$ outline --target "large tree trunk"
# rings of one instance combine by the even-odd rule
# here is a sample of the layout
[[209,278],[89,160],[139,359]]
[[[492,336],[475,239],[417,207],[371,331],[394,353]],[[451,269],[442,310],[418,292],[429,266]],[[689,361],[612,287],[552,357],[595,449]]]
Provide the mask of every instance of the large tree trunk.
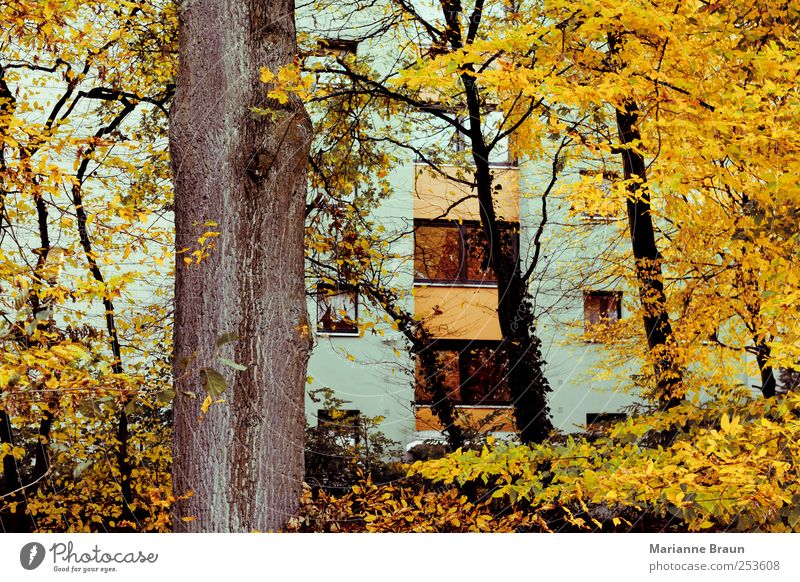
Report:
[[[178,497],[192,491],[194,495],[177,503],[175,531],[263,531],[281,527],[297,509],[303,475],[304,389],[310,340],[304,293],[303,228],[306,191],[306,170],[311,138],[311,123],[302,105],[293,97],[286,105],[266,98],[267,88],[260,81],[260,67],[274,70],[293,61],[296,49],[293,0],[195,0],[184,5],[179,29],[180,61],[175,100],[171,111],[170,144],[174,176],[177,262],[175,296],[174,490]],[[213,405],[200,421],[203,392],[202,367],[218,370],[228,380],[223,403]],[[197,237],[206,229],[207,220],[219,223],[217,245],[200,263],[185,264],[184,257],[198,247]],[[217,351],[247,367],[241,373],[217,364]],[[222,334],[235,334],[238,339],[217,347]],[[253,107],[275,112],[267,115],[254,114]]]

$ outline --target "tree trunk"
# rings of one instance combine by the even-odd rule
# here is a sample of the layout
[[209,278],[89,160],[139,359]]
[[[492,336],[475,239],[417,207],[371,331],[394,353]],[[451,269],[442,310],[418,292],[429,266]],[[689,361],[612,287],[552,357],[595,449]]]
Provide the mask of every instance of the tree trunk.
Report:
[[[503,341],[502,348],[508,363],[507,377],[514,407],[517,432],[523,443],[543,442],[553,429],[547,397],[551,389],[544,373],[545,362],[541,352],[541,342],[536,333],[534,315],[530,299],[527,280],[522,274],[517,253],[508,240],[504,241],[494,207],[493,178],[489,162],[490,149],[486,142],[482,127],[482,107],[473,64],[462,65],[460,73],[468,115],[468,137],[475,166],[475,180],[482,229],[487,239],[491,263],[496,275],[498,288],[498,320]],[[459,20],[462,9],[460,0],[440,0],[446,27],[446,37],[452,50],[457,51],[462,47],[463,37]],[[471,13],[466,41],[470,42],[474,39],[481,21],[483,2],[476,2]]]
[[509,368],[507,376],[514,405],[516,427],[522,443],[543,442],[553,429],[547,397],[551,389],[544,373],[545,362],[541,353],[541,342],[536,333],[534,315],[529,294],[527,280],[523,277],[517,255],[511,242],[503,239],[494,207],[493,178],[489,163],[489,151],[481,129],[481,112],[478,90],[470,75],[466,74],[462,76],[469,115],[469,135],[475,167],[475,178],[482,228],[487,239],[491,262],[497,279],[498,289],[498,319],[503,341],[502,348],[507,358]]
[[[435,340],[422,322],[414,318],[412,314],[399,307],[397,293],[379,287],[364,281],[360,289],[386,311],[397,324],[399,330],[411,344],[411,352],[417,360],[421,377],[425,379],[425,386],[431,397],[431,410],[441,423],[443,432],[446,436],[448,449],[455,451],[466,443],[466,432],[458,423],[458,415],[452,397],[446,385],[445,371],[437,360],[433,347]],[[415,391],[417,387],[418,377],[415,381]]]
[[[616,120],[621,146],[620,150],[628,194],[626,206],[631,244],[639,295],[643,310],[643,322],[655,378],[656,396],[662,409],[667,409],[678,405],[682,399],[681,389],[683,378],[683,371],[676,361],[671,347],[673,333],[668,312],[662,272],[662,257],[655,241],[655,229],[652,218],[650,192],[647,186],[646,162],[639,150],[641,146],[641,135],[638,128],[639,110],[634,98],[626,98],[616,109]],[[621,41],[617,33],[608,33],[609,65],[614,68],[623,68],[618,61]]]
[[491,262],[497,278],[498,290],[498,320],[503,340],[502,348],[509,366],[507,376],[514,406],[515,421],[520,440],[524,443],[543,442],[553,429],[548,401],[551,388],[544,372],[545,362],[541,352],[541,342],[536,332],[534,311],[531,304],[527,281],[522,275],[518,258],[510,241],[504,241],[493,205],[492,188],[493,179],[486,155],[475,155],[477,193],[479,202],[482,227],[488,242]]
[[769,364],[769,359],[771,355],[771,349],[763,338],[757,341],[756,348],[756,358],[759,369],[762,382],[761,388],[764,398],[770,398],[776,396],[777,382],[773,366]]
[[682,371],[675,362],[669,345],[672,335],[671,323],[667,311],[662,272],[662,258],[656,244],[652,217],[649,191],[646,187],[646,165],[642,154],[632,148],[642,141],[636,124],[638,117],[638,108],[632,100],[627,100],[623,109],[617,109],[616,116],[620,140],[623,146],[622,155],[624,178],[628,185],[627,211],[631,243],[640,298],[644,312],[643,321],[649,349],[652,358],[659,402],[663,408],[671,408],[681,401],[680,388],[682,381]]
[[[8,454],[3,457],[3,477],[0,481],[0,495],[5,496],[4,503],[14,503],[14,512],[8,509],[0,513],[0,530],[4,533],[28,533],[33,531],[33,522],[27,514],[27,505],[23,489],[23,484],[18,467],[18,462],[12,455]],[[10,417],[5,410],[0,410],[0,445],[14,445],[13,430]]]
[[[293,0],[195,0],[184,5],[179,28],[180,58],[176,96],[171,110],[170,143],[175,184],[175,210],[177,258],[175,300],[174,490],[177,496],[194,493],[176,504],[174,530],[228,532],[279,529],[297,509],[303,475],[304,393],[310,338],[304,291],[303,236],[307,165],[312,128],[307,113],[295,97],[283,104],[266,97],[268,88],[259,80],[262,66],[274,71],[294,60],[296,49]],[[227,389],[202,418],[203,385],[200,369],[213,368],[226,378]],[[221,232],[207,258],[186,264],[205,229]],[[218,365],[218,353],[247,367],[244,372]],[[271,114],[257,115],[252,108],[271,109]]]

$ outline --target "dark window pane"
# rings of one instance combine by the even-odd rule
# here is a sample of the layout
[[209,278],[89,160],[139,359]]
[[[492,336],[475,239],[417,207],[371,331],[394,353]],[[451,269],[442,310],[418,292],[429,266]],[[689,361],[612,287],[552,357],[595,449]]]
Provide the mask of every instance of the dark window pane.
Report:
[[608,424],[625,420],[627,418],[627,414],[623,413],[586,413],[586,424],[589,425]]
[[488,243],[482,227],[464,227],[464,238],[466,262],[466,278],[471,281],[490,281],[494,282],[496,278],[491,265],[491,254],[488,247]]
[[[435,355],[438,369],[442,370],[444,377],[444,385],[449,397],[455,401],[460,401],[459,388],[459,356],[458,351],[452,350],[436,350]],[[430,389],[430,379],[435,372],[423,369],[418,356],[416,366],[416,390],[415,399],[417,403],[431,403],[433,399]]]
[[504,365],[505,360],[501,351],[494,347],[471,347],[461,351],[461,392],[462,402],[466,404],[507,404],[511,401],[508,383],[505,375],[507,366]]
[[584,298],[584,311],[585,329],[600,323],[612,323],[619,320],[621,307],[621,293],[617,292],[599,291],[590,291],[585,293]]
[[461,238],[460,230],[454,226],[418,226],[415,232],[415,254],[414,259],[416,279],[453,281],[459,279],[461,270]]
[[518,260],[518,252],[519,228],[515,225],[501,225],[499,231],[500,237],[498,249],[490,249],[482,226],[477,225],[464,227],[465,234],[464,238],[466,261],[466,278],[471,281],[496,282],[496,277],[492,264],[494,252],[500,253],[515,266]]
[[317,327],[320,332],[358,333],[357,316],[357,292],[352,289],[339,290],[328,287],[319,287],[317,298],[317,316],[318,320]]

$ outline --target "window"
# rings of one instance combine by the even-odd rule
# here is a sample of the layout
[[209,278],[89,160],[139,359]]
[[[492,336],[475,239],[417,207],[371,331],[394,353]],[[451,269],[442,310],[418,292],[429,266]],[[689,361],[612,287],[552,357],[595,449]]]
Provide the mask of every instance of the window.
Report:
[[586,424],[588,428],[596,427],[599,425],[606,425],[626,420],[627,418],[627,414],[614,412],[616,413],[586,413]]
[[359,42],[355,39],[337,38],[324,38],[317,41],[319,48],[330,53],[338,53],[340,57],[349,54],[356,55]]
[[318,332],[352,335],[358,335],[359,331],[357,323],[358,311],[357,313],[358,298],[357,291],[352,287],[317,284],[317,328]]
[[[507,356],[500,348],[500,342],[493,341],[445,340],[436,340],[430,348],[436,354],[437,364],[444,373],[444,385],[450,397],[456,404],[469,405],[490,405],[499,406],[511,404],[510,392],[506,376],[507,364]],[[417,357],[415,402],[419,404],[431,404],[433,397],[428,387],[428,382],[431,372],[423,369]]]
[[617,322],[621,317],[621,305],[622,293],[617,291],[597,291],[593,290],[584,292],[584,328],[586,332],[593,326],[599,324],[605,324]]
[[[451,151],[462,153],[466,152],[471,154],[471,144],[469,138],[459,130],[455,130],[450,140],[449,146]],[[467,122],[462,118],[458,118],[459,123],[465,126]]]
[[[518,165],[516,159],[512,158],[510,151],[510,137],[505,137],[496,143],[489,153],[488,161],[490,165],[502,167],[514,167]],[[473,163],[473,152],[470,137],[458,130],[454,130],[449,145],[450,151],[465,154],[465,161],[471,164]],[[503,131],[505,119],[505,114],[497,111],[488,111],[485,118],[487,123],[483,130],[487,135],[495,135]],[[457,117],[458,122],[467,129],[470,124],[469,117]]]
[[[444,282],[454,284],[495,284],[496,279],[491,263],[491,254],[482,227],[476,222],[433,221],[416,223],[415,234],[415,253],[414,257],[415,281],[422,282]],[[501,246],[513,253],[513,260],[517,261],[518,241],[518,228],[514,225],[504,225],[501,231]]]

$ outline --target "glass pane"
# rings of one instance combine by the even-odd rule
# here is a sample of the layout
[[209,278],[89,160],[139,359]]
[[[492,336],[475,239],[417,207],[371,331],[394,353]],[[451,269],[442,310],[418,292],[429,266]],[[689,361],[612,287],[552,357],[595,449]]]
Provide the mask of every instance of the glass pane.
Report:
[[[437,350],[435,354],[438,369],[442,370],[444,375],[444,386],[450,398],[455,401],[459,401],[459,355],[457,351],[453,350]],[[423,370],[418,356],[416,359],[416,388],[415,401],[418,403],[431,403],[433,398],[429,388],[429,382],[432,372]]]
[[453,281],[458,279],[461,271],[460,232],[458,228],[449,226],[418,226],[415,232],[415,254],[414,259],[416,279]]
[[[496,277],[492,265],[492,259],[488,246],[488,242],[481,226],[469,226],[464,228],[465,235],[466,267],[466,276],[469,281],[496,282]],[[518,260],[518,226],[500,226],[500,244],[499,251],[505,255],[515,265]]]
[[486,281],[493,282],[497,279],[491,266],[491,255],[488,248],[488,242],[481,227],[466,227],[464,230],[465,234],[466,274],[467,279],[473,281]]
[[468,348],[461,352],[461,375],[462,379],[461,392],[462,402],[466,404],[508,404],[511,400],[509,387],[505,374],[506,368],[504,354],[495,348],[485,347]]
[[620,294],[612,292],[587,292],[584,298],[584,318],[586,327],[600,323],[612,323],[618,321],[619,317],[620,301]]
[[354,332],[358,331],[357,323],[356,292],[352,290],[335,290],[322,288],[318,291],[318,329],[327,332]]

